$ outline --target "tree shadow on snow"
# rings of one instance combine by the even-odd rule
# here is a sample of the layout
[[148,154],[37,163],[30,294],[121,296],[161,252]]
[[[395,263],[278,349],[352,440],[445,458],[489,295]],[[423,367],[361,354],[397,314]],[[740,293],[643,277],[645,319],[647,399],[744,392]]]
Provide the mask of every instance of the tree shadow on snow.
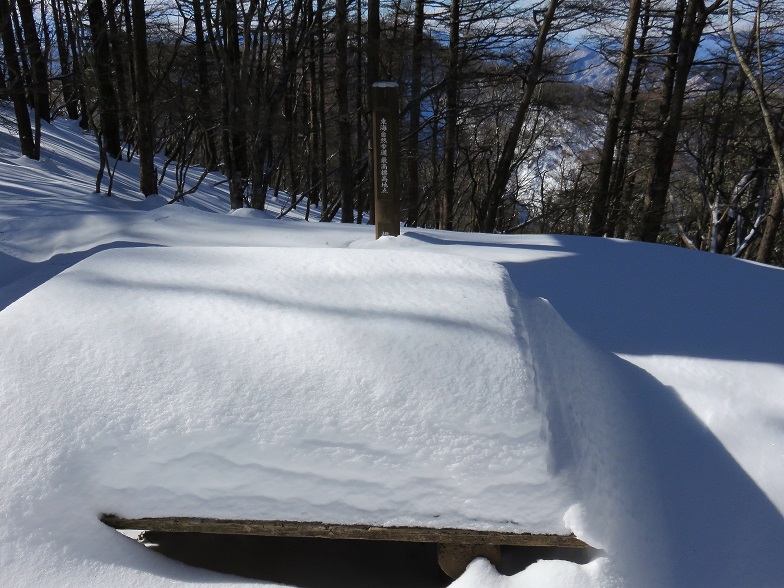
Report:
[[552,470],[570,478],[582,496],[586,529],[600,540],[629,586],[778,586],[784,576],[784,518],[770,499],[697,416],[685,405],[676,392],[636,366],[583,342],[544,300],[526,301],[524,317],[530,340],[541,406],[546,418]]
[[517,290],[525,297],[547,299],[570,326],[597,347],[613,352],[637,355],[666,355],[750,361],[784,364],[780,342],[784,339],[784,308],[779,301],[784,288],[784,270],[737,260],[728,257],[667,246],[627,241],[569,236],[547,236],[548,244],[511,243],[502,245],[488,240],[452,240],[450,234],[408,232],[405,236],[427,243],[442,246],[461,246],[542,251],[570,253],[533,261],[503,261]]
[[2,270],[2,282],[0,282],[0,311],[36,288],[70,267],[101,251],[118,248],[145,247],[151,247],[156,245],[144,243],[119,241],[97,246],[88,250],[56,255],[45,261],[39,262],[28,262],[7,254],[0,252],[0,270]]

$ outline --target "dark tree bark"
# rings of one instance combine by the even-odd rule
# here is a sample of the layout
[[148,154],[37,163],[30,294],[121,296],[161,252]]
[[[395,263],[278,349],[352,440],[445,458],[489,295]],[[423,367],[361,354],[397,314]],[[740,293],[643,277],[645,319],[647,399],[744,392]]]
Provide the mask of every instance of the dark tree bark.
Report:
[[757,262],[769,264],[772,260],[775,247],[776,236],[782,223],[782,216],[784,216],[784,198],[782,197],[781,182],[776,182],[774,190],[774,195],[772,200],[770,209],[766,218],[765,223],[756,258]]
[[[253,158],[254,162],[251,198],[251,207],[262,210],[265,205],[267,189],[270,185],[276,165],[270,165],[271,161],[280,162],[283,158],[283,152],[291,142],[291,133],[293,125],[293,97],[289,97],[287,106],[287,97],[290,93],[294,76],[297,70],[297,59],[305,41],[304,30],[299,26],[303,11],[303,0],[294,0],[289,26],[285,31],[282,50],[283,58],[280,68],[263,97],[259,106],[261,130],[256,136]],[[286,120],[290,122],[286,126],[287,137],[284,141],[284,147],[278,157],[273,152],[272,121],[281,108],[283,106]],[[264,72],[260,71],[260,77]]]
[[688,79],[694,60],[709,15],[723,4],[723,0],[718,0],[708,8],[703,0],[689,0],[684,12],[676,13],[673,38],[678,40],[672,43],[675,64],[670,70],[672,85],[665,84],[665,96],[663,113],[663,122],[654,146],[653,164],[643,207],[643,213],[639,237],[641,241],[655,242],[659,235],[664,217],[672,170],[678,139],[680,132]]
[[62,81],[64,104],[69,119],[73,120],[77,120],[79,116],[78,101],[78,93],[75,85],[74,74],[72,70],[71,61],[76,56],[72,56],[69,49],[66,37],[68,30],[60,4],[61,0],[51,0],[52,15],[54,22],[55,36],[60,66],[60,76]]
[[30,59],[34,105],[36,116],[47,122],[51,121],[49,88],[48,85],[48,70],[46,57],[42,51],[32,6],[30,0],[16,0],[24,34],[24,45],[26,52]]
[[16,40],[18,61],[20,65],[20,77],[23,81],[23,85],[29,108],[31,109],[35,108],[35,99],[33,91],[32,78],[32,74],[27,53],[25,49],[25,42],[23,34],[23,30],[16,2],[11,0],[11,8],[13,25],[13,29]]
[[321,192],[319,172],[319,163],[320,127],[318,106],[317,59],[316,35],[313,31],[316,23],[313,2],[304,2],[306,22],[306,27],[309,32],[307,44],[308,60],[306,65],[307,73],[307,100],[308,104],[306,130],[307,128],[307,161],[309,186],[307,190],[308,205],[305,220],[309,219],[311,205],[319,205]]
[[238,7],[236,0],[218,0],[221,18],[221,44],[217,44],[213,38],[213,45],[221,63],[224,107],[224,130],[223,135],[225,166],[230,188],[230,205],[232,209],[242,208],[244,204],[244,180],[247,176],[246,118],[245,114],[244,91],[240,75],[241,69],[241,55],[239,41]]
[[77,36],[71,11],[70,2],[65,0],[62,5],[66,28],[68,45],[70,49],[72,60],[74,84],[78,100],[80,113],[79,126],[85,130],[89,128],[89,110],[87,106],[84,71],[82,61],[82,55],[80,51],[80,47],[77,43]]
[[87,7],[92,39],[93,57],[93,64],[97,80],[98,100],[100,123],[101,142],[107,154],[116,159],[120,157],[121,149],[120,127],[117,96],[114,88],[111,64],[111,54],[108,30],[102,0],[87,0]]
[[606,229],[606,235],[613,237],[625,238],[625,233],[631,213],[630,209],[631,189],[635,183],[633,178],[627,178],[627,171],[631,149],[633,126],[638,107],[638,101],[643,77],[647,71],[648,61],[646,56],[648,35],[650,28],[651,0],[645,0],[641,25],[642,29],[639,37],[637,53],[641,56],[637,59],[628,98],[625,105],[623,125],[620,134],[620,146],[612,174],[610,193],[611,204]]
[[5,63],[8,75],[8,93],[13,103],[17,125],[17,129],[22,154],[27,157],[36,160],[40,158],[40,153],[34,140],[23,81],[20,69],[18,54],[14,32],[14,25],[9,0],[0,0],[0,26],[2,37]]
[[370,94],[370,89],[374,83],[380,81],[379,77],[380,67],[380,40],[381,36],[380,15],[380,9],[379,0],[368,0],[367,45],[367,82],[366,84],[368,95]]
[[422,46],[424,35],[424,0],[416,0],[415,9],[412,49],[411,96],[412,103],[409,112],[408,165],[408,197],[406,226],[412,227],[417,225],[419,202],[419,152],[421,105],[423,55]]
[[591,214],[589,223],[588,234],[592,236],[600,236],[604,234],[606,229],[610,195],[610,183],[624,100],[625,96],[633,59],[633,50],[641,8],[641,0],[631,0],[624,34],[619,63],[619,68],[612,95],[599,166],[598,176],[593,190]]
[[498,211],[510,177],[512,164],[520,135],[540,78],[545,47],[555,18],[556,11],[563,0],[550,0],[539,27],[539,31],[533,53],[531,57],[520,103],[514,120],[508,134],[493,174],[493,180],[486,199],[487,203],[484,221],[482,227],[484,232],[493,232],[496,227]]
[[762,0],[758,0],[755,17],[755,31],[757,47],[757,72],[753,72],[749,61],[739,46],[734,27],[734,7],[733,0],[729,0],[728,9],[729,30],[732,47],[744,75],[750,84],[758,103],[760,113],[764,123],[769,142],[771,152],[775,161],[778,173],[776,186],[770,209],[766,219],[762,236],[757,255],[757,261],[767,263],[771,262],[776,237],[782,220],[782,215],[784,208],[784,164],[784,128],[781,117],[774,118],[769,102],[769,97],[764,84],[764,65],[761,57],[761,24],[763,13],[763,5]]
[[453,212],[455,196],[455,181],[457,157],[457,137],[458,101],[460,77],[460,66],[459,62],[460,52],[460,0],[451,0],[450,9],[449,65],[448,79],[446,86],[446,102],[444,150],[444,189],[441,203],[439,228],[445,230],[452,230],[454,225]]
[[326,100],[325,40],[324,15],[325,0],[318,0],[317,6],[316,21],[318,56],[318,78],[317,82],[318,98],[319,144],[319,154],[318,161],[320,192],[320,198],[322,209],[321,221],[327,222],[331,220],[327,214],[330,204],[328,185],[327,154]]
[[118,107],[118,114],[125,137],[128,142],[133,142],[134,124],[132,113],[132,106],[136,93],[134,88],[129,94],[127,87],[127,73],[130,68],[128,55],[132,48],[126,44],[121,30],[117,22],[116,8],[114,0],[107,0],[106,20],[109,33],[109,45],[111,53],[113,66],[113,81]]
[[205,166],[210,169],[214,168],[216,161],[216,140],[214,128],[213,112],[209,82],[209,67],[207,57],[207,49],[204,31],[204,17],[202,13],[202,7],[201,0],[192,0],[191,4],[193,9],[194,27],[194,38],[198,77],[198,90],[197,113],[201,124],[204,130],[206,158]]
[[[134,30],[130,4],[129,0],[119,0],[122,19],[125,24],[125,29],[124,34],[118,35],[118,43],[123,44],[130,47],[132,43],[133,30]],[[136,85],[135,62],[133,51],[128,51],[127,67],[128,75],[130,82],[132,95],[136,97]]]
[[338,163],[340,168],[339,174],[341,187],[341,222],[349,223],[354,221],[354,181],[353,166],[351,154],[351,123],[348,105],[348,65],[347,46],[348,36],[347,7],[346,0],[337,0],[335,5],[336,43],[336,96],[339,119],[338,123],[339,137]]
[[[368,0],[367,39],[366,50],[367,56],[366,95],[370,97],[372,85],[380,80],[380,45],[381,35],[380,12],[380,0]],[[375,224],[375,180],[373,172],[368,174],[369,216],[368,224]],[[368,159],[372,158],[371,147],[371,137],[368,136]]]
[[154,163],[154,151],[156,142],[153,115],[152,92],[150,85],[148,66],[146,19],[144,0],[132,0],[133,36],[133,46],[136,82],[137,146],[140,168],[140,190],[146,196],[158,193],[157,176]]

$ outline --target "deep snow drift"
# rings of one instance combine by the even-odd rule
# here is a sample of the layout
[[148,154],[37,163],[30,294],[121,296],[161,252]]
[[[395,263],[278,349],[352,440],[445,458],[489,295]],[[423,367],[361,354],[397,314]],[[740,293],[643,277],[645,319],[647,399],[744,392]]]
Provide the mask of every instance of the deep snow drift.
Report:
[[[91,507],[128,516],[186,516],[454,527],[567,534],[562,518],[571,501],[562,481],[548,473],[524,332],[520,331],[516,294],[501,266],[453,256],[372,251],[211,248],[146,248],[102,252],[67,270],[7,308],[2,315],[5,336],[3,378],[9,399],[24,399],[24,407],[11,402],[13,418],[4,428],[17,445],[23,437],[27,453],[41,454],[58,444],[61,451],[89,440],[90,475],[83,482],[100,501]],[[21,482],[29,469],[13,474]]]
[[783,270],[667,247],[576,237],[467,235],[417,229],[373,242],[371,227],[304,223],[300,210],[280,221],[271,213],[229,212],[224,188],[212,178],[184,205],[164,205],[174,188],[167,178],[160,188],[164,197],[143,200],[134,193],[133,164],[120,163],[113,198],[94,194],[94,147],[73,125],[47,127],[42,163],[18,158],[10,137],[0,134],[0,418],[4,461],[0,499],[0,583],[10,586],[227,584],[232,579],[167,561],[100,524],[100,514],[226,516],[570,532],[605,551],[605,556],[585,565],[546,560],[506,578],[478,559],[454,586],[778,586],[784,576],[784,349]]

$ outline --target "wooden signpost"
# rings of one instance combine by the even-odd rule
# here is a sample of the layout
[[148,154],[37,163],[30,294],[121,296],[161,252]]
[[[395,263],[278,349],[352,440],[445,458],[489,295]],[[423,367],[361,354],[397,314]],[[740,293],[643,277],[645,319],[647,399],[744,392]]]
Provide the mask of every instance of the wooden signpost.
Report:
[[376,239],[382,236],[400,236],[399,149],[399,130],[398,85],[394,82],[377,82],[371,87],[372,134]]

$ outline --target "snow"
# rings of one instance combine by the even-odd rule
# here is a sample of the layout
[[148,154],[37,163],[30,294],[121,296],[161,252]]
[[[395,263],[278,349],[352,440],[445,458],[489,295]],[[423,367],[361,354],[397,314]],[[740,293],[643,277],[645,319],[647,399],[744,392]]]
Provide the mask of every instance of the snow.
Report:
[[[70,446],[86,436],[99,451],[91,477],[108,511],[133,517],[187,515],[202,517],[272,519],[427,526],[458,526],[468,520],[473,528],[566,533],[561,514],[570,502],[548,472],[525,345],[506,297],[516,295],[502,267],[461,258],[418,253],[396,254],[369,251],[224,248],[143,248],[101,252],[67,270],[7,308],[2,315],[9,341],[3,377],[12,398],[45,389],[48,395],[29,405],[31,416],[15,420],[26,426],[35,414],[56,413],[59,423],[49,431],[17,429],[13,438],[28,437],[27,451],[43,451],[57,439]],[[123,415],[121,428],[106,429],[105,414]],[[284,360],[283,350],[295,350],[301,359]],[[535,496],[533,505],[521,498]]]
[[612,89],[617,69],[609,62],[597,51],[584,44],[576,48],[568,48],[570,58],[566,73],[566,79],[573,83],[608,92]]
[[784,576],[784,349],[783,270],[669,247],[580,237],[472,235],[416,229],[374,241],[372,227],[304,222],[302,209],[275,221],[289,200],[272,201],[268,212],[229,211],[225,187],[214,175],[183,204],[166,205],[175,187],[165,178],[160,196],[144,200],[136,191],[134,163],[119,163],[112,198],[93,193],[97,159],[90,139],[68,122],[46,127],[42,162],[21,159],[10,136],[0,133],[0,444],[3,458],[0,498],[0,583],[5,586],[107,586],[240,585],[246,581],[176,564],[100,524],[99,514],[277,519],[563,533],[571,532],[605,553],[588,564],[542,560],[512,576],[501,575],[484,559],[475,560],[454,587],[601,586],[778,586]]

